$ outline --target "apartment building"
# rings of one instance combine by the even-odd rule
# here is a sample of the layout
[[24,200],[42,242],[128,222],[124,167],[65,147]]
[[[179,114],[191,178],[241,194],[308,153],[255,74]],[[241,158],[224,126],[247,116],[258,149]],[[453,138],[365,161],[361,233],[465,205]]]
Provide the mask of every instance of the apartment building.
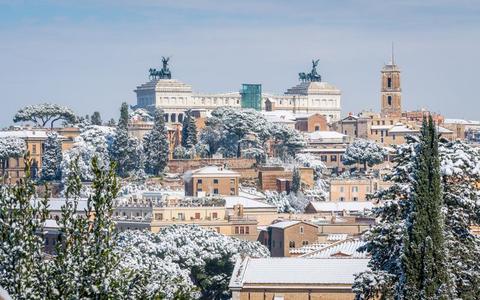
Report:
[[238,195],[239,180],[241,176],[240,173],[217,166],[208,166],[190,172],[186,172],[184,176],[185,186],[185,195],[188,196],[200,197],[207,196],[227,196]]

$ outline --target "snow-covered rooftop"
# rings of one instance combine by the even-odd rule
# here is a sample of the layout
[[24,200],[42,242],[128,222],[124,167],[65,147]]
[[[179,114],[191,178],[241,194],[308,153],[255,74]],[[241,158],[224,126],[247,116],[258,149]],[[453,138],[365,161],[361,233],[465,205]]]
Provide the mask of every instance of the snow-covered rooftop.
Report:
[[457,124],[472,125],[476,125],[480,126],[480,121],[469,120],[461,119],[445,119],[444,122],[444,124]]
[[358,201],[352,202],[343,202],[321,201],[314,202],[309,202],[314,208],[317,212],[340,212],[345,211],[354,212],[368,210],[372,209],[374,206],[372,202],[367,201],[357,202]]
[[44,228],[49,229],[47,228],[51,228],[55,229],[60,227],[56,220],[50,219],[46,219],[48,220],[45,220],[44,224]]
[[7,137],[28,138],[37,138],[46,139],[47,137],[47,132],[44,130],[10,130],[6,131],[0,131],[0,138]]
[[217,166],[207,166],[202,168],[192,171],[192,176],[195,177],[200,176],[204,176],[229,177],[240,177],[241,175],[237,172]]
[[348,239],[346,240],[340,241],[329,245],[323,248],[314,251],[301,256],[302,258],[325,259],[347,258],[362,259],[367,259],[368,257],[367,252],[361,252],[357,251],[358,248],[366,244],[364,241],[357,239]]
[[[60,211],[61,207],[65,205],[66,199],[64,198],[50,198],[48,202],[48,210],[51,211]],[[85,199],[79,199],[77,207],[77,211],[82,212],[86,210],[87,208],[87,200]],[[35,199],[37,200],[32,200],[32,203],[34,203],[40,199]]]
[[308,134],[308,139],[310,140],[314,140],[333,139],[338,139],[342,140],[348,136],[343,134],[335,131],[315,131]]
[[276,209],[276,207],[266,203],[256,200],[241,196],[224,196],[221,198],[225,199],[225,207],[228,208],[233,208],[235,204],[240,204],[245,208],[269,208]]
[[354,281],[354,274],[367,270],[368,259],[336,259],[327,260],[300,258],[247,258],[237,261],[230,283],[230,288],[239,288],[246,284],[320,284],[324,285],[331,284],[351,285]]
[[283,221],[275,223],[271,225],[269,225],[269,227],[276,228],[284,229],[297,224],[301,223],[301,221],[295,220],[293,221]]
[[389,129],[389,133],[408,133],[419,132],[419,130],[414,129],[410,128],[405,125],[401,123],[398,123]]

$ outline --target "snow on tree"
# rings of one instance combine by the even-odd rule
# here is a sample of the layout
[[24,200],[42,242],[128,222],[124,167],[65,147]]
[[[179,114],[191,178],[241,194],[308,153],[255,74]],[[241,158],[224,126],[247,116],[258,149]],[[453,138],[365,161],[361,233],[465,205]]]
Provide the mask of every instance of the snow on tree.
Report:
[[69,174],[71,162],[78,158],[78,162],[80,170],[81,177],[83,181],[89,181],[93,180],[94,176],[91,166],[92,157],[97,157],[97,163],[103,167],[108,167],[110,164],[110,150],[113,146],[113,142],[115,138],[115,128],[107,126],[100,126],[92,125],[81,129],[80,136],[76,137],[73,146],[70,150],[64,152],[61,166],[63,178],[67,178]]
[[127,103],[123,102],[121,106],[120,113],[120,117],[116,129],[116,134],[114,142],[112,146],[112,155],[111,159],[115,161],[117,169],[117,174],[122,177],[126,177],[130,170],[129,166],[130,160],[130,154],[132,150],[130,147],[128,131],[128,122],[129,120],[128,107]]
[[296,195],[293,193],[288,194],[284,192],[279,193],[275,191],[265,191],[265,202],[277,207],[277,211],[280,213],[303,213],[305,208],[310,201],[304,194],[300,192]]
[[131,121],[139,121],[150,122],[154,120],[154,118],[151,113],[147,110],[142,108],[138,108],[133,111],[133,112],[129,114],[129,117]]
[[[453,281],[450,291],[458,298],[465,299],[474,299],[480,292],[480,266],[477,261],[480,256],[480,239],[470,231],[470,226],[478,226],[480,222],[480,192],[477,185],[480,180],[480,153],[478,149],[459,141],[453,142],[441,140],[439,146],[440,166],[443,197],[444,231],[447,259],[446,270]],[[386,298],[393,298],[403,276],[400,269],[406,222],[412,204],[404,199],[411,199],[414,190],[416,162],[420,152],[420,142],[418,137],[407,137],[407,144],[396,146],[395,166],[392,172],[386,179],[395,182],[391,187],[376,194],[375,198],[385,204],[381,207],[375,210],[374,215],[380,222],[364,235],[367,243],[363,249],[371,254],[369,265],[370,270],[357,276],[353,287],[357,299],[373,299],[380,294]]]
[[185,113],[182,124],[182,134],[181,145],[185,148],[190,149],[194,147],[198,142],[198,138],[197,137],[198,133],[197,131],[196,122],[191,110],[192,109],[188,109]]
[[294,156],[295,152],[304,147],[306,143],[302,135],[296,130],[283,125],[274,124],[267,121],[265,117],[259,112],[251,109],[235,109],[228,107],[222,107],[213,111],[211,115],[206,121],[206,126],[202,131],[200,136],[201,142],[209,146],[210,154],[220,153],[227,157],[240,157],[242,153],[241,144],[248,136],[254,136],[257,143],[256,148],[261,148],[266,152],[268,140],[275,140],[277,152],[282,156]]
[[306,146],[306,142],[304,138],[298,130],[288,127],[282,124],[274,124],[271,128],[271,134],[274,139],[275,143],[275,147],[277,154],[277,156],[281,157],[284,161],[294,157],[297,152]]
[[9,158],[17,158],[25,154],[27,149],[26,144],[24,140],[16,137],[2,137],[0,140],[0,160],[2,167],[2,176],[4,176],[7,163]]
[[440,168],[438,149],[438,135],[432,117],[429,117],[428,124],[424,118],[420,139],[419,150],[415,163],[416,167],[411,198],[406,200],[410,202],[410,208],[407,214],[401,260],[402,272],[402,278],[398,287],[398,293],[402,293],[405,299],[414,299],[418,297],[429,299],[449,298],[450,284],[446,267],[446,251],[444,239],[443,222],[444,217],[441,211],[443,203]]
[[343,163],[347,165],[359,164],[363,164],[365,170],[367,169],[367,165],[371,167],[375,165],[383,162],[387,152],[383,147],[376,143],[376,142],[364,139],[355,139],[346,149],[345,153],[343,156]]
[[100,125],[102,125],[102,121],[101,117],[100,112],[96,111],[92,114],[91,120],[91,124],[94,125],[102,126]]
[[14,117],[14,122],[32,122],[39,126],[44,127],[50,122],[50,127],[53,128],[54,123],[59,120],[63,120],[69,123],[74,123],[76,118],[76,117],[73,111],[67,107],[58,105],[57,104],[43,103],[44,104],[30,105],[25,107],[19,110]]
[[307,153],[299,153],[295,155],[295,160],[298,165],[305,167],[312,168],[314,172],[314,177],[315,183],[314,187],[310,189],[306,189],[303,191],[304,195],[312,201],[326,201],[329,197],[329,184],[326,180],[322,178],[322,174],[326,168],[326,165],[317,157],[311,154]]
[[154,124],[153,128],[150,132],[145,135],[144,140],[145,165],[147,174],[148,173],[156,176],[162,174],[168,162],[169,146],[167,132],[165,125],[164,114],[162,109],[156,109],[154,116]]
[[[119,237],[118,248],[123,266],[127,269],[134,268],[141,268],[140,274],[144,274],[144,278],[137,281],[144,284],[137,286],[143,295],[158,295],[166,299],[177,299],[177,295],[181,294],[193,299],[229,299],[230,295],[228,288],[229,281],[235,262],[239,255],[247,255],[255,257],[266,257],[270,255],[267,248],[257,242],[244,241],[222,235],[214,231],[193,225],[175,225],[163,229],[158,233],[128,231],[121,233]],[[139,262],[144,264],[139,266]],[[178,282],[174,285],[170,283]]]
[[41,299],[48,294],[48,283],[47,279],[48,265],[43,258],[43,247],[44,243],[43,230],[43,225],[48,215],[47,199],[36,199],[35,194],[35,186],[31,179],[30,169],[31,161],[27,160],[25,175],[15,186],[0,186],[0,285],[15,299]]
[[61,142],[57,133],[55,132],[49,132],[44,144],[44,150],[42,156],[41,178],[48,181],[55,180],[59,180],[61,177],[61,173],[62,151]]
[[294,167],[292,175],[292,180],[291,191],[295,193],[296,194],[298,193],[301,187],[301,176],[298,167]]

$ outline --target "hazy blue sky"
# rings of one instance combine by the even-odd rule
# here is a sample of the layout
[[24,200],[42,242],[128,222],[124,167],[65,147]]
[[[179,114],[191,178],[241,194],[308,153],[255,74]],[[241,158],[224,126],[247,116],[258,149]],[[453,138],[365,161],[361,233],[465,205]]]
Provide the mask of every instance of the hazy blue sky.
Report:
[[99,109],[104,119],[117,115],[121,101],[135,103],[134,87],[146,81],[148,68],[161,65],[161,55],[171,56],[171,68],[174,77],[192,85],[197,92],[225,92],[238,90],[242,82],[262,83],[264,91],[279,93],[296,84],[298,72],[309,71],[311,58],[320,58],[319,71],[324,79],[342,89],[343,115],[366,108],[379,109],[380,68],[389,60],[391,43],[395,41],[396,59],[403,72],[404,109],[416,109],[425,107],[450,117],[480,119],[480,105],[478,96],[480,60],[480,1],[445,0],[361,1],[348,0],[324,1],[204,1],[196,0],[151,1],[147,0],[83,1],[0,0],[0,126],[9,125],[16,110],[24,105],[48,101],[67,105],[83,116]]

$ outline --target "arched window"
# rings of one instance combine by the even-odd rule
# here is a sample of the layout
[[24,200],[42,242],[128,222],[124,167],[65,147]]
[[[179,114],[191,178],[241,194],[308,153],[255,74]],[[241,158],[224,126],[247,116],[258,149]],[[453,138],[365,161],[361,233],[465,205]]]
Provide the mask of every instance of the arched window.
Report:
[[387,98],[387,102],[390,107],[392,104],[392,96],[388,96]]
[[181,112],[178,116],[178,122],[183,122],[183,115]]
[[167,112],[166,114],[165,112],[164,117],[165,122],[169,122],[168,121],[169,116]]
[[392,87],[392,80],[389,76],[389,78],[387,78],[387,87],[390,88]]
[[177,114],[173,113],[170,115],[170,119],[172,123],[176,122],[176,115]]
[[290,241],[289,244],[289,248],[295,248],[295,241]]

